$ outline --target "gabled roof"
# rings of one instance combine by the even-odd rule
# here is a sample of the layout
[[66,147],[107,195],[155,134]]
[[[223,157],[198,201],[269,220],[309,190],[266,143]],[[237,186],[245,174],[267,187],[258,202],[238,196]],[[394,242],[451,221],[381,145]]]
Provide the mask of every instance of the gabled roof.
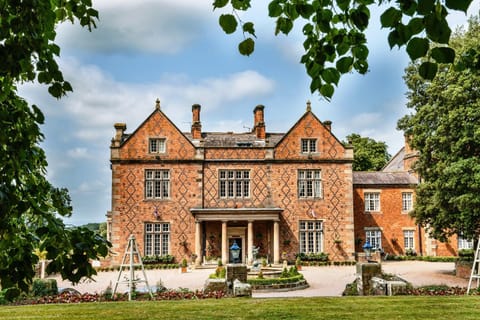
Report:
[[385,186],[392,185],[414,185],[418,184],[418,180],[414,175],[407,172],[353,172],[353,185]]
[[343,143],[330,131],[332,130],[327,129],[322,121],[320,121],[316,115],[310,110],[307,109],[307,110],[299,119],[290,129],[287,133],[285,133],[283,137],[276,143],[279,144],[299,125],[308,115],[312,115],[315,120],[318,121],[319,124],[325,128],[325,130],[329,131],[331,135],[339,144],[343,146]]
[[405,147],[402,147],[390,160],[383,168],[381,171],[386,172],[404,172],[405,170],[404,165]]
[[[168,123],[176,129],[181,136],[182,134],[185,138],[187,140],[194,146],[191,139],[186,136],[170,119],[170,118],[163,113],[158,105],[155,109],[132,133],[127,134],[123,134],[121,138],[121,146],[125,144],[131,137],[135,136],[136,132],[137,132],[157,113],[161,114],[168,122]],[[159,103],[158,99],[156,103]]]

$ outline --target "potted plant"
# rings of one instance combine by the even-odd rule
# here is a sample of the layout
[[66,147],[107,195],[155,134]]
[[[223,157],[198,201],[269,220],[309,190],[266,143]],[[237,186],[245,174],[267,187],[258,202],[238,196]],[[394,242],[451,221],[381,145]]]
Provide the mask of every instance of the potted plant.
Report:
[[302,269],[301,260],[300,256],[297,256],[295,263],[297,270],[301,271],[300,270]]
[[187,271],[187,267],[188,265],[186,257],[185,259],[184,257],[181,263],[181,271],[182,273],[186,273]]

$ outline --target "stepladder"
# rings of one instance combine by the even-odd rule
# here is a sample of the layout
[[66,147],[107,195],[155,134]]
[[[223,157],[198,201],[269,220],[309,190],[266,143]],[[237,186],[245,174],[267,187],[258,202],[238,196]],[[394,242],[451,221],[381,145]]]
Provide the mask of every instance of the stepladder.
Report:
[[478,291],[479,287],[480,279],[480,236],[477,242],[477,247],[475,251],[474,258],[472,266],[470,278],[468,284],[467,290],[467,294],[469,294],[471,289],[472,289],[472,284],[475,279],[476,283],[476,287]]
[[[113,292],[114,298],[119,284],[126,284],[128,288],[128,296],[129,302],[132,298],[139,283],[145,283],[146,288],[151,298],[153,298],[153,294],[149,285],[143,263],[142,258],[138,249],[134,235],[130,235],[128,240],[128,244],[121,262],[119,271],[118,275]],[[142,275],[137,278],[136,271],[141,271]],[[120,280],[124,272],[124,280]]]

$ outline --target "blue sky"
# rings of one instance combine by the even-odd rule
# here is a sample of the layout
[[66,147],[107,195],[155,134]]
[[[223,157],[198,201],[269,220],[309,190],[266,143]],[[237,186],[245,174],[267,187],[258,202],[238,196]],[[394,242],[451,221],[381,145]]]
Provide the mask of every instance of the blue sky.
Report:
[[[309,78],[299,61],[302,53],[301,25],[297,25],[289,36],[274,36],[274,20],[267,17],[267,2],[255,1],[252,10],[242,15],[243,21],[255,21],[257,38],[255,53],[249,57],[241,56],[237,50],[238,43],[243,39],[241,33],[225,35],[217,23],[221,10],[212,11],[211,1],[185,0],[118,0],[114,1],[93,1],[100,14],[99,27],[90,33],[76,24],[66,23],[58,27],[57,41],[62,49],[59,62],[65,77],[73,86],[74,92],[58,101],[50,97],[46,87],[35,84],[25,84],[19,93],[30,102],[39,105],[46,115],[46,122],[42,129],[45,135],[44,147],[49,162],[48,177],[55,186],[69,188],[75,213],[65,222],[76,225],[105,221],[105,215],[111,206],[111,173],[109,165],[109,144],[114,134],[113,123],[127,122],[127,132],[132,132],[154,109],[155,99],[160,98],[163,112],[183,131],[189,131],[191,122],[191,104],[202,104],[201,116],[202,130],[246,132],[253,125],[253,108],[259,104],[264,104],[267,132],[286,132],[304,113],[306,100],[312,101],[312,109],[319,119],[333,121],[332,130],[339,139],[344,140],[346,135],[354,132],[387,143],[391,155],[395,154],[403,144],[403,134],[395,129],[397,120],[407,113],[403,72],[409,60],[404,50],[389,49],[387,42],[388,30],[381,30],[379,22],[380,9],[373,13],[367,36],[370,53],[369,59],[370,71],[367,75],[349,74],[342,78],[330,103],[309,92]],[[454,25],[466,23],[466,16],[462,13],[455,13],[449,21]],[[479,11],[479,0],[472,3],[469,15]]]

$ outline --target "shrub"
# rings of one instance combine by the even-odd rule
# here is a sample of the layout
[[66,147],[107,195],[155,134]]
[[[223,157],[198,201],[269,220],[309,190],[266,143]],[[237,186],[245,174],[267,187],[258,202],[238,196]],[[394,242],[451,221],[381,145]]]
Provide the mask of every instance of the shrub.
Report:
[[279,284],[294,283],[303,280],[304,278],[302,274],[293,277],[281,278],[265,278],[259,279],[261,278],[248,279],[247,282],[248,283],[253,286],[260,285],[268,285]]
[[32,295],[36,297],[40,297],[52,295],[57,295],[58,293],[57,281],[54,279],[36,279],[33,281],[32,288]]
[[475,252],[473,249],[463,249],[458,251],[458,260],[461,261],[473,261]]
[[328,258],[328,254],[322,252],[320,253],[308,253],[310,254],[301,253],[297,254],[297,258],[299,257],[301,261],[312,261],[325,262],[329,260]]

